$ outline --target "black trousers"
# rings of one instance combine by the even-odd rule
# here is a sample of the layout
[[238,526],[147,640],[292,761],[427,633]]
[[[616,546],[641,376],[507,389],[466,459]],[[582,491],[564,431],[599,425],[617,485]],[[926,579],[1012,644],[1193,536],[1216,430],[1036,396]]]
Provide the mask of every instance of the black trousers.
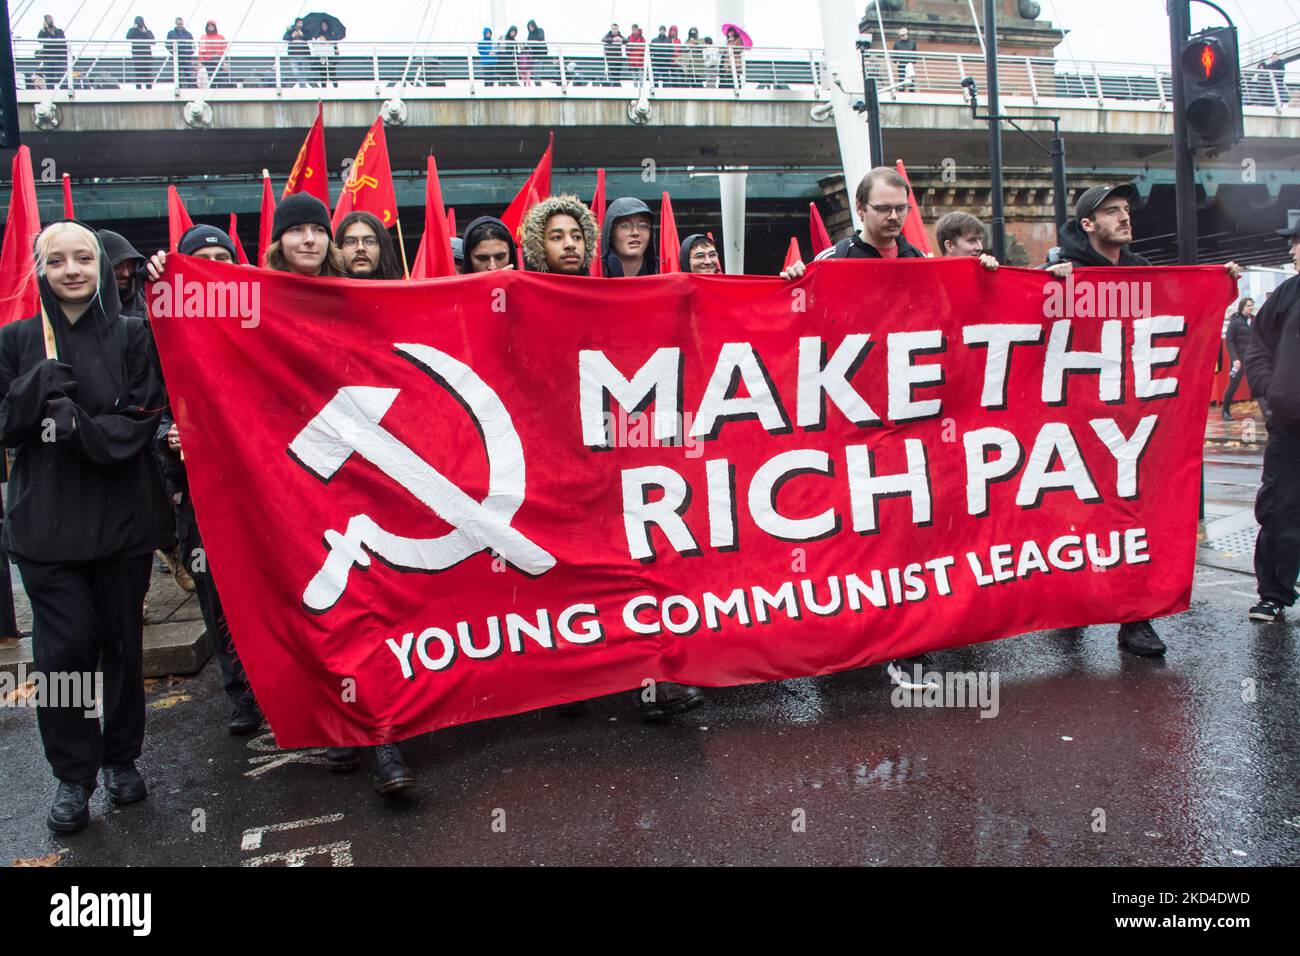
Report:
[[1289,431],[1279,426],[1271,429],[1265,452],[1262,482],[1256,499],[1255,514],[1260,527],[1254,557],[1258,591],[1261,599],[1273,601],[1288,607],[1295,603],[1297,578],[1300,574],[1300,431]]
[[175,508],[178,549],[178,556],[195,582],[195,589],[210,645],[220,667],[224,690],[234,705],[254,703],[254,696],[234,646],[226,618],[210,571],[195,517],[191,499],[186,495],[183,502]]
[[45,675],[94,673],[103,662],[103,724],[83,706],[37,708],[37,718],[46,756],[57,778],[93,788],[102,765],[130,763],[140,757],[145,729],[145,708],[142,659],[143,605],[152,570],[152,553],[136,557],[81,565],[58,565],[16,560],[33,612],[33,647],[35,668]]
[[1236,392],[1245,374],[1244,363],[1236,372],[1231,374],[1228,386],[1224,394],[1222,406],[1223,410],[1227,411],[1230,407],[1232,403]]

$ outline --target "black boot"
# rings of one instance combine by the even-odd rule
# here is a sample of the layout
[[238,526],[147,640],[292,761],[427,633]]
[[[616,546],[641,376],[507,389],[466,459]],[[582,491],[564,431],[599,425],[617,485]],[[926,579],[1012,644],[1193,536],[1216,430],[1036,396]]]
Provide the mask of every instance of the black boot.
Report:
[[376,762],[373,774],[373,780],[376,791],[381,795],[415,786],[416,780],[414,774],[406,764],[396,743],[374,747]]
[[85,828],[89,822],[89,801],[92,790],[87,786],[60,781],[47,820],[47,825],[51,830],[62,833],[75,833]]
[[1125,651],[1140,656],[1163,656],[1167,650],[1166,646],[1159,638],[1150,622],[1145,620],[1120,625],[1118,636],[1119,647]]
[[[653,721],[688,712],[701,705],[705,699],[704,693],[697,687],[661,681],[652,686],[638,691],[639,708],[642,720]],[[652,699],[646,700],[646,690],[653,690]]]
[[360,760],[360,748],[354,747],[332,747],[325,750],[325,756],[331,771],[348,771],[358,768]]
[[236,736],[243,736],[254,732],[262,726],[263,714],[254,700],[234,705],[228,725],[229,734]]
[[105,766],[103,770],[105,786],[111,802],[116,805],[125,805],[143,800],[147,795],[147,789],[143,778],[133,764]]

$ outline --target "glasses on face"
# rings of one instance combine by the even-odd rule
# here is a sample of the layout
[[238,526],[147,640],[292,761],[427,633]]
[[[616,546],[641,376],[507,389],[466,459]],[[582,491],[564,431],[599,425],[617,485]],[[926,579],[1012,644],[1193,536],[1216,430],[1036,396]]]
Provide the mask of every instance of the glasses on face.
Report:
[[880,216],[887,218],[892,214],[896,214],[900,218],[905,217],[911,208],[909,202],[897,205],[885,204],[868,204],[869,207]]
[[340,242],[340,247],[345,250],[355,249],[359,244],[368,250],[373,250],[378,248],[378,239],[372,236],[360,237],[350,236],[345,238]]
[[615,229],[621,234],[632,234],[643,230],[649,232],[650,226],[640,220],[632,219],[634,220],[625,220],[618,223]]

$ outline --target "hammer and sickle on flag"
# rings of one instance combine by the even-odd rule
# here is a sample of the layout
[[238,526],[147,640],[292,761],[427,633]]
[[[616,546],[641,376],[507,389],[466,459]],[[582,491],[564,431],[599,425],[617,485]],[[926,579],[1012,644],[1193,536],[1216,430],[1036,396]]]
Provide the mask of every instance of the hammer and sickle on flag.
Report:
[[352,567],[369,568],[372,552],[400,570],[443,571],[484,550],[491,550],[526,575],[539,576],[555,565],[555,558],[510,525],[525,496],[525,466],[521,441],[501,398],[467,365],[429,346],[397,343],[394,349],[446,388],[468,411],[483,438],[489,466],[488,492],[482,501],[475,500],[379,424],[398,396],[400,389],[357,386],[340,388],[333,398],[295,437],[288,450],[292,458],[327,482],[356,452],[388,475],[454,528],[440,537],[417,539],[390,534],[365,513],[353,515],[344,532],[328,529],[324,536],[329,553],[303,593],[303,604],[317,614],[331,609],[343,595]]

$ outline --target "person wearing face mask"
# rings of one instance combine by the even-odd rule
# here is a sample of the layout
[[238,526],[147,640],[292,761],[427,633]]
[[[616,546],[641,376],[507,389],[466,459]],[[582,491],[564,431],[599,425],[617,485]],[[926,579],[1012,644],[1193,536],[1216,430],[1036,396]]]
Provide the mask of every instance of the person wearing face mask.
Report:
[[345,272],[353,278],[393,280],[403,278],[403,271],[393,240],[379,218],[370,213],[358,210],[347,214],[340,223],[337,233],[339,237],[338,244],[343,256]]
[[474,273],[518,268],[516,247],[508,228],[500,219],[484,216],[471,221],[465,230],[463,244],[464,273]]
[[0,328],[0,443],[17,451],[7,499],[3,546],[17,565],[32,606],[35,670],[46,675],[84,675],[82,687],[102,668],[102,727],[93,701],[38,701],[37,718],[46,757],[59,783],[46,823],[56,832],[76,832],[89,824],[89,803],[101,770],[111,803],[122,806],[146,798],[146,783],[135,767],[144,739],[143,608],[155,549],[173,546],[172,517],[150,449],[163,403],[148,326],[141,318],[121,316],[115,276],[96,233],[73,219],[47,225],[34,242],[35,267],[40,293],[40,313]]

